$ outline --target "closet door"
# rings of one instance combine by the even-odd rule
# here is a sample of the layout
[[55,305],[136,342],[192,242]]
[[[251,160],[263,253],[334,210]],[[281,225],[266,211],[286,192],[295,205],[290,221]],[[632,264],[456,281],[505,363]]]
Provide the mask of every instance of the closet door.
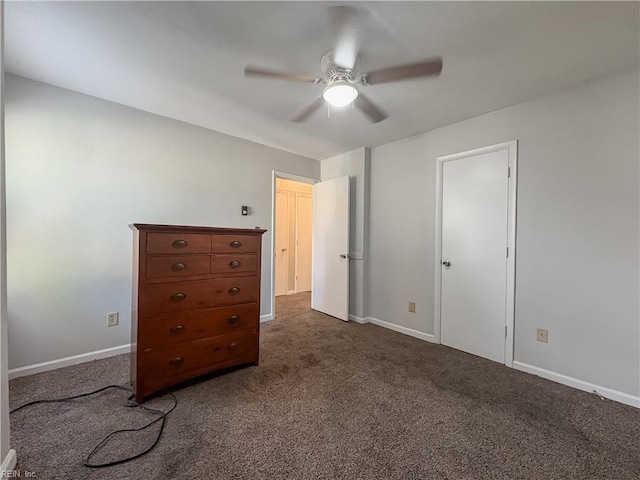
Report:
[[289,253],[288,249],[289,231],[289,194],[285,192],[276,192],[276,199],[275,237],[275,258],[274,262],[275,274],[275,296],[285,295],[288,289]]
[[312,197],[301,194],[296,194],[296,216],[297,220],[296,231],[296,292],[305,292],[311,290],[311,274],[312,238],[312,224],[313,206]]

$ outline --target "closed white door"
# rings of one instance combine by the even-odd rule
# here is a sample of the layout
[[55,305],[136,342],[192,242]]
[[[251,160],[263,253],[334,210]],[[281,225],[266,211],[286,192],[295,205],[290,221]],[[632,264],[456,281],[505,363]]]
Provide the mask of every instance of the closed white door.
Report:
[[317,183],[313,186],[312,255],[312,293],[311,297],[312,309],[317,310],[345,321],[348,321],[349,298],[349,176],[339,178]]
[[275,277],[275,296],[286,295],[288,288],[288,273],[289,269],[288,262],[288,243],[289,221],[289,193],[277,192],[276,197],[275,232],[275,257],[274,261]]
[[505,356],[507,281],[508,210],[509,180],[508,176],[509,156],[507,149],[443,162],[442,169],[442,263],[436,268],[441,268],[441,342],[445,345],[496,361],[504,363]]
[[296,274],[296,292],[305,292],[311,290],[311,269],[312,247],[312,226],[313,210],[312,197],[301,195],[296,196],[297,203],[296,208]]

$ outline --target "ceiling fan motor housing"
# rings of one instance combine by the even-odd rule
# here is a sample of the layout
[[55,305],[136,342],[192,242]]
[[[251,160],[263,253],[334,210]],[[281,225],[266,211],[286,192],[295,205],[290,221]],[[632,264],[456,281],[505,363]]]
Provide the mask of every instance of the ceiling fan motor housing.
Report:
[[352,70],[348,70],[342,69],[336,67],[325,74],[325,84],[329,85],[339,81],[347,82],[352,84],[357,83],[355,74]]
[[336,66],[334,62],[333,53],[333,49],[324,54],[321,60],[321,69],[324,74],[324,83],[329,85],[338,81],[342,81],[354,84],[358,82],[356,76],[354,69],[347,69]]

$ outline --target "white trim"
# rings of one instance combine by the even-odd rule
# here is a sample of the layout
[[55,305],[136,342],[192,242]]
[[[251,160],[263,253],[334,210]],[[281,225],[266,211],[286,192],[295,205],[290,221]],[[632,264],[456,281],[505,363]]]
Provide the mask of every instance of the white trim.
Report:
[[299,272],[298,263],[299,251],[298,247],[299,243],[299,227],[298,223],[299,215],[299,203],[298,199],[301,193],[295,191],[294,198],[295,203],[294,208],[295,212],[294,219],[294,243],[295,247],[294,252],[294,289],[293,293],[298,293],[298,276]]
[[508,163],[510,174],[508,181],[508,211],[507,228],[508,236],[507,243],[509,254],[507,258],[506,311],[506,322],[505,357],[505,365],[513,368],[514,354],[515,306],[515,296],[516,254],[517,206],[517,170],[518,148],[517,140],[508,143]]
[[385,321],[372,317],[366,317],[366,323],[370,323],[407,335],[423,340],[434,343],[440,343],[436,341],[436,340],[434,335],[416,330],[406,327],[398,325]]
[[270,312],[269,314],[261,315],[260,318],[260,323],[266,322],[272,320],[273,320],[273,316]]
[[504,364],[509,367],[513,367],[514,348],[515,300],[516,216],[517,182],[517,140],[511,141],[453,154],[438,157],[436,163],[436,199],[434,281],[434,341],[441,344],[441,310],[442,254],[442,196],[443,162],[480,155],[496,151],[508,150],[508,166],[511,172],[508,182],[508,195],[507,244],[509,255],[507,259],[506,300],[506,320],[505,357]]
[[366,318],[359,317],[355,315],[349,314],[348,318],[350,320],[360,324],[364,324],[368,323],[368,319]]
[[271,311],[273,315],[276,310],[275,305],[275,263],[274,259],[275,251],[275,224],[276,192],[276,178],[281,178],[295,181],[303,183],[314,184],[320,181],[320,180],[276,170],[272,170],[272,193],[271,224],[271,229],[270,233],[271,237],[270,262],[271,274],[270,297],[271,301]]
[[119,346],[67,357],[54,360],[26,366],[8,370],[9,379],[21,377],[78,364],[122,354],[130,353],[131,349],[131,344],[127,344]]
[[434,339],[437,343],[441,343],[441,293],[442,271],[441,265],[442,259],[442,234],[441,230],[442,222],[442,188],[443,166],[441,161],[437,158],[436,165],[436,190],[435,227],[435,232],[434,243],[435,247],[434,270],[434,334]]
[[635,396],[591,383],[548,370],[517,361],[513,361],[513,368],[534,375],[562,384],[591,393],[595,393],[598,395],[633,407],[640,408],[640,396]]
[[15,449],[10,449],[8,453],[0,466],[0,478],[6,478],[2,474],[9,471],[13,471],[17,463],[17,458]]

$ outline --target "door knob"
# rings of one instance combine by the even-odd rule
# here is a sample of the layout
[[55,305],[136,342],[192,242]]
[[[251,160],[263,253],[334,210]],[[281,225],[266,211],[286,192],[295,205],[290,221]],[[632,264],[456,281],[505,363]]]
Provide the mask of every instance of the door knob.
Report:
[[347,254],[340,254],[340,258],[346,259],[347,258]]
[[450,267],[451,263],[450,261],[443,261],[442,264],[443,265],[446,267]]
[[288,249],[285,248],[282,248],[281,251],[284,252]]

